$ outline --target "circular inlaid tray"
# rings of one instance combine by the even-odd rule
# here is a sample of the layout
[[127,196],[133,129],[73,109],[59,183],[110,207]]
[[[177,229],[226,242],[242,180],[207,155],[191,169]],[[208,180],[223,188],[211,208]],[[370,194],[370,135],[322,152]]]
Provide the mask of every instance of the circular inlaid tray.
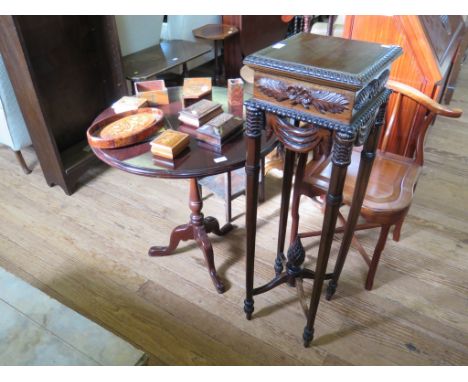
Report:
[[140,108],[133,110],[127,111],[110,116],[90,126],[87,131],[87,136],[89,145],[96,148],[105,149],[117,148],[131,145],[143,141],[155,133],[160,127],[160,123],[163,118],[164,114],[162,110],[155,108]]

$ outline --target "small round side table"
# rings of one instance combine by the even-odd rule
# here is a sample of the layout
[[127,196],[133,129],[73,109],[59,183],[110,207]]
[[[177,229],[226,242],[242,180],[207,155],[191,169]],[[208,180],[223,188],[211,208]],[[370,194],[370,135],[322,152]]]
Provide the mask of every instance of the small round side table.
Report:
[[219,42],[224,40],[238,33],[240,31],[236,27],[224,24],[208,24],[203,26],[192,31],[193,35],[198,38],[214,41],[215,67],[215,84],[219,84],[219,76],[221,72],[218,59],[218,47]]
[[[246,159],[246,138],[242,133],[236,138],[225,144],[220,153],[204,148],[194,137],[190,138],[189,148],[183,151],[174,161],[173,166],[157,163],[151,153],[149,140],[129,146],[112,149],[103,149],[91,148],[96,156],[104,162],[113,167],[132,174],[156,178],[183,179],[189,179],[189,204],[190,214],[188,223],[175,227],[171,233],[168,246],[152,246],[147,253],[151,256],[166,256],[172,254],[176,249],[181,241],[194,240],[198,245],[203,253],[210,276],[217,291],[222,294],[225,290],[224,284],[218,275],[215,266],[213,249],[208,234],[213,233],[221,237],[234,227],[229,223],[221,227],[215,217],[205,217],[202,212],[203,202],[201,195],[198,180],[204,177],[221,174],[244,167]],[[158,106],[164,111],[164,127],[177,130],[180,126],[178,118],[179,111],[183,108],[183,100],[182,87],[169,87],[168,92],[170,104]],[[276,147],[277,140],[272,131],[268,132],[263,131],[259,146],[260,156],[264,157]],[[227,110],[227,89],[219,87],[213,87],[213,101],[218,102]],[[107,108],[94,120],[93,124],[115,114],[114,108]],[[181,208],[177,205],[171,208]]]

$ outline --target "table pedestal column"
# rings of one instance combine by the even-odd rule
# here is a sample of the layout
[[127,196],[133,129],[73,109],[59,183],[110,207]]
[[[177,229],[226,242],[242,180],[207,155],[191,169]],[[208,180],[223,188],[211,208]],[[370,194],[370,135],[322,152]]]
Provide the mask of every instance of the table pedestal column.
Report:
[[229,223],[220,228],[218,220],[213,217],[204,217],[202,210],[203,204],[198,183],[196,178],[190,178],[189,207],[191,211],[189,223],[178,226],[172,231],[169,244],[168,246],[154,246],[149,249],[149,256],[166,256],[172,254],[176,249],[181,241],[195,240],[202,251],[204,255],[207,266],[214,285],[218,293],[224,293],[225,289],[224,285],[217,274],[214,261],[213,249],[207,233],[213,233],[219,236],[223,235],[230,231],[234,226]]

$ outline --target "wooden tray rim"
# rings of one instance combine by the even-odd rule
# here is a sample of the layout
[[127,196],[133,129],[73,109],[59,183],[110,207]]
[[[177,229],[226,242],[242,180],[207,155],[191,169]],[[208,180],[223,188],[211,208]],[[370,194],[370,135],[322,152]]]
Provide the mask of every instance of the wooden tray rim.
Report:
[[[162,126],[158,126],[164,117],[164,112],[158,108],[144,107],[123,112],[112,115],[92,124],[87,131],[87,138],[90,146],[101,149],[107,149],[118,148],[128,146],[142,141],[149,137],[157,131]],[[150,112],[157,115],[157,117],[155,122],[144,129],[126,138],[121,138],[117,137],[112,139],[106,138],[102,138],[96,135],[102,128],[118,120],[128,116],[143,113],[147,113]]]

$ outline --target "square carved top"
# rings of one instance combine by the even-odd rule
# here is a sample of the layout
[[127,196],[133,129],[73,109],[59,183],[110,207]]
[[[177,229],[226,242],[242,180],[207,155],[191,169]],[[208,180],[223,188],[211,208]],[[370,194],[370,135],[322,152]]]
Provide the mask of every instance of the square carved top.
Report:
[[402,49],[399,47],[333,37],[317,35],[308,33],[300,33],[246,57],[243,63],[257,70],[281,76],[287,76],[322,85],[356,91],[363,87],[385,69],[402,53]]
[[254,70],[254,86],[253,97],[245,104],[284,117],[291,118],[326,128],[345,132],[351,136],[358,136],[358,142],[362,142],[365,138],[380,106],[385,102],[391,92],[385,87],[390,71],[390,64],[403,52],[400,47],[304,33],[300,33],[246,57],[244,63]]

